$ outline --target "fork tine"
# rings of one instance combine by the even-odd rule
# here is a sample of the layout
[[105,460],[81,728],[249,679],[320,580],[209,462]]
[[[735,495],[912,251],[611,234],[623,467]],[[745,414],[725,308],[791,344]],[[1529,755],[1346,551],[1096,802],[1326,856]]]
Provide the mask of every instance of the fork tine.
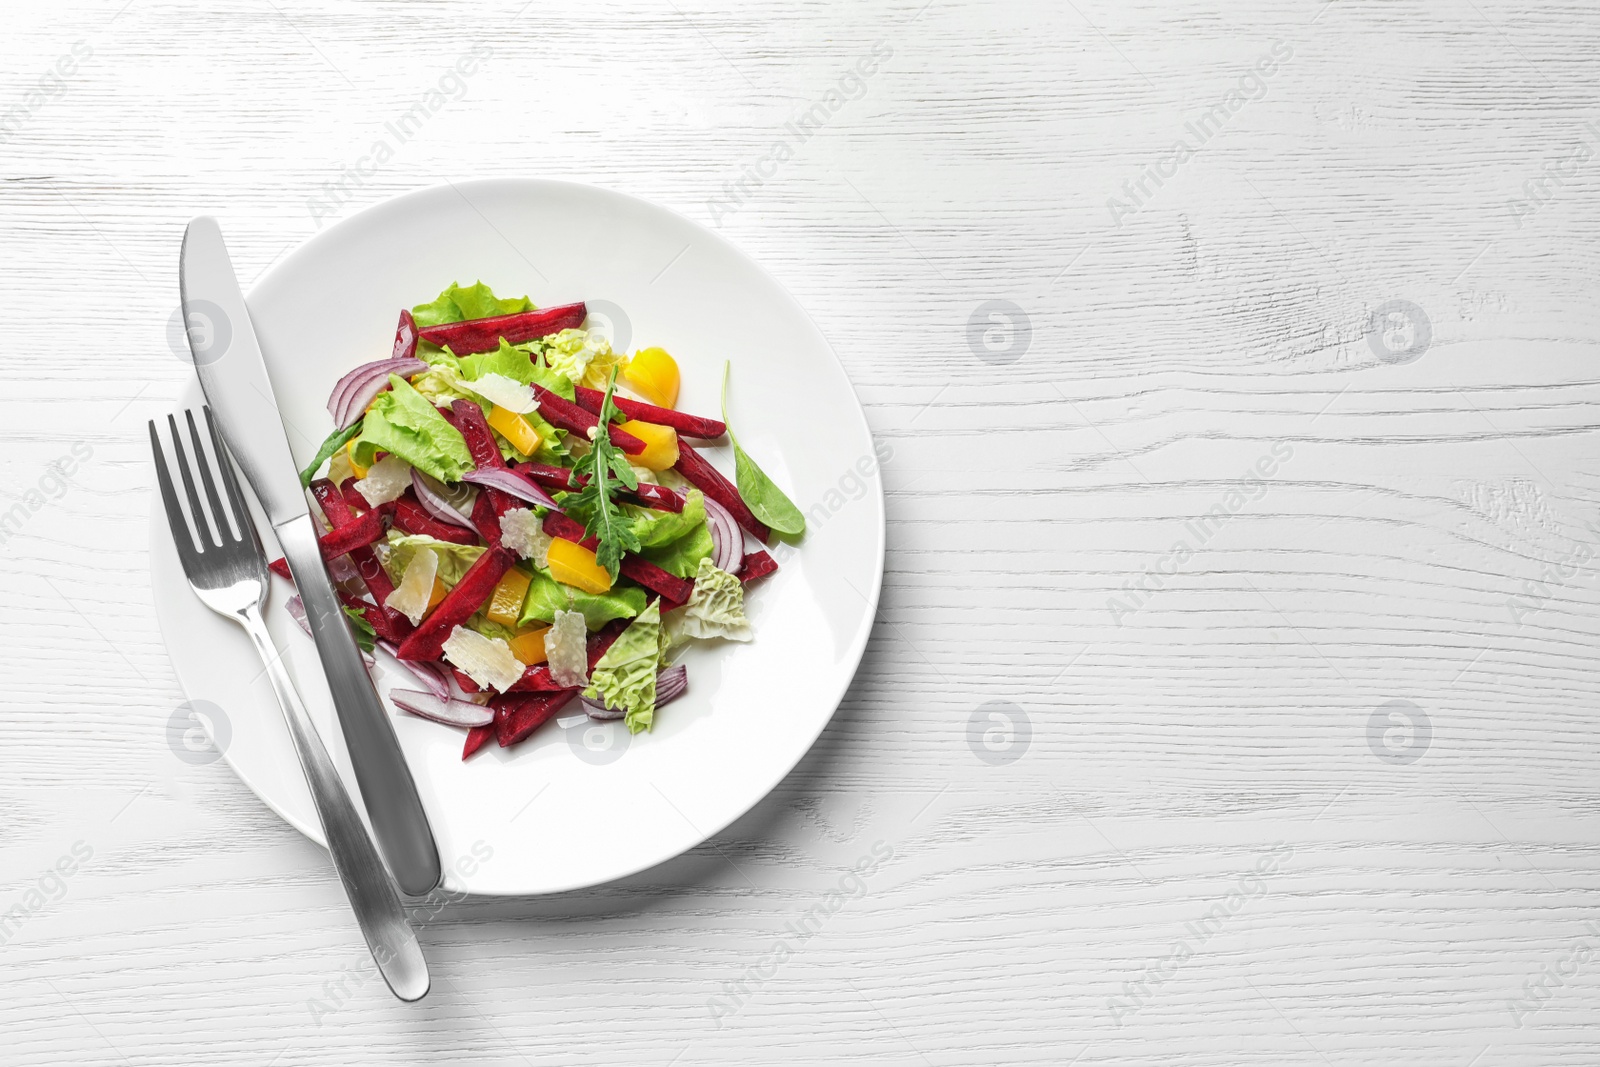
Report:
[[159,486],[175,544],[186,567],[189,560],[196,556],[196,548],[189,536],[189,532],[166,461],[154,420],[148,420],[148,426]]
[[[168,419],[172,441],[177,460],[177,466],[186,494],[194,521],[194,527],[199,549],[204,552],[208,546],[207,534],[208,530],[207,522],[190,469],[189,463],[175,419],[170,413]],[[222,542],[219,538],[215,543],[216,547],[221,547]]]
[[202,445],[193,415],[193,409],[185,409],[185,416],[195,456],[195,467],[205,491],[215,523],[215,531],[218,537],[219,545],[233,539],[227,518],[211,472],[212,466]]
[[231,514],[245,541],[259,540],[245,504],[244,498],[234,476],[228,453],[220,439],[210,407],[206,404],[202,409],[219,470],[219,475]]

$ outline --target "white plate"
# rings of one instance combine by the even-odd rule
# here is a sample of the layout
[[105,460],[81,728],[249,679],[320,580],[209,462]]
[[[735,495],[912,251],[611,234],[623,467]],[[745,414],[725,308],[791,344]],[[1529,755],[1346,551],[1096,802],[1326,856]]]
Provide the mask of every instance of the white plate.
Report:
[[[390,711],[427,809],[452,888],[482,894],[537,894],[585,887],[637,872],[692,848],[736,819],[772,789],[807,751],[831,716],[854,674],[872,625],[883,568],[884,508],[872,448],[864,415],[833,351],[806,314],[774,279],[720,237],[669,211],[615,192],[544,180],[489,180],[421,190],[372,207],[317,235],[262,276],[247,297],[297,461],[307,463],[332,423],[324,406],[334,381],[358,363],[388,356],[399,309],[429,300],[450,282],[485,281],[500,295],[529,295],[540,307],[581,300],[611,315],[621,345],[663,345],[683,367],[681,410],[716,416],[722,361],[731,360],[730,416],[744,446],[811,517],[804,541],[747,598],[757,639],[689,650],[689,695],[661,710],[654,731],[629,738],[619,725],[549,723],[513,749],[490,746],[462,762],[463,731]],[[184,583],[159,500],[152,502],[152,565],[157,613],[176,670],[190,701],[208,701],[226,718],[224,756],[245,783],[286,820],[317,841],[323,837],[276,705],[243,633],[202,606]],[[299,687],[353,793],[354,783],[312,645],[283,612],[287,585],[276,581],[268,616]],[[380,690],[408,684],[403,670],[385,659]],[[721,444],[706,451],[730,475],[731,449]],[[197,383],[179,399],[180,408],[201,403]],[[864,482],[869,490],[858,500],[843,492]]]

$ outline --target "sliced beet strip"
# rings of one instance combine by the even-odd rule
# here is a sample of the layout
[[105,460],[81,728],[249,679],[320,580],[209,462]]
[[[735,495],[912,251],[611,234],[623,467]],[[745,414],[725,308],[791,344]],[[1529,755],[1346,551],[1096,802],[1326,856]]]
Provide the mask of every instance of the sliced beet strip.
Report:
[[495,712],[494,731],[499,747],[508,747],[521,741],[550,719],[577,695],[578,689],[570,688],[548,693],[512,693],[502,694],[491,699],[490,706]]
[[[636,491],[618,491],[620,496],[647,507],[672,512],[682,512],[685,500],[670,488],[652,483],[640,482]],[[573,472],[566,468],[529,462],[516,465],[514,469],[545,489],[551,491],[571,491],[575,488],[572,482]],[[577,480],[579,488],[587,483],[587,479],[580,476]]]
[[278,575],[284,579],[292,581],[292,576],[285,558],[281,557],[269,562],[268,567],[271,572]]
[[646,506],[658,510],[681,513],[684,506],[684,498],[674,490],[661,485],[640,481],[636,490],[629,494]]
[[[701,439],[716,439],[726,434],[726,425],[719,421],[637,401],[613,394],[613,402],[618,410],[630,418],[671,427],[681,435]],[[598,416],[604,399],[604,392],[579,386],[576,390],[576,403]]]
[[674,466],[687,480],[724,507],[742,527],[764,543],[770,537],[770,529],[753,515],[740,496],[737,488],[694,448],[685,442],[679,441],[679,462]]
[[573,477],[574,472],[566,468],[532,462],[517,464],[515,469],[545,489],[555,491],[570,491],[581,486],[581,481],[574,486]]
[[502,468],[506,466],[498,444],[479,404],[465,399],[457,399],[452,404],[449,413],[445,415],[446,420],[462,434],[475,464],[478,468]]
[[461,544],[476,544],[479,538],[474,531],[435,520],[416,500],[408,488],[407,495],[395,500],[394,525],[404,533],[432,536],[436,539]]
[[420,624],[416,630],[399,645],[397,658],[415,660],[434,660],[441,657],[444,643],[455,626],[464,623],[489,599],[500,580],[513,563],[513,555],[497,545],[493,545],[473,563],[461,580]]
[[[373,629],[380,639],[393,643],[403,641],[409,632],[409,623],[403,631],[395,626],[388,613],[375,604],[369,603],[340,590],[339,594],[343,605],[358,612]],[[407,623],[403,617],[399,621]]]
[[514,499],[496,490],[484,488],[477,494],[470,519],[479,536],[488,544],[498,546],[501,542],[502,529],[500,519],[501,514],[517,503]]
[[758,549],[745,554],[742,568],[739,575],[742,582],[748,584],[773,573],[779,568],[775,559],[764,550]]
[[581,302],[551,308],[426,327],[419,331],[422,338],[438,346],[448,346],[457,356],[496,350],[502,337],[510,344],[518,344],[581,325],[586,317],[586,305]]
[[466,736],[462,756],[463,761],[468,759],[479,750],[491,739],[495,736],[495,728],[492,724],[471,728]]
[[[619,567],[620,574],[653,591],[677,607],[687,602],[692,592],[694,582],[679,578],[638,556],[628,553],[624,557]],[[669,610],[666,604],[662,610]]]
[[[371,509],[372,507],[355,487],[355,480],[351,479],[342,484],[339,488],[342,497],[346,504],[351,510],[356,511]],[[392,502],[387,506],[392,514],[393,509]],[[384,506],[380,505],[380,509]]]
[[310,483],[309,487],[327,519],[334,529],[339,529],[356,520],[357,512],[366,508],[353,509],[338,488],[328,478],[317,478]]
[[477,693],[482,691],[481,687],[468,675],[456,668],[448,667],[457,685],[465,692],[469,694]]
[[[447,419],[463,436],[477,469],[504,469],[507,465],[480,406],[473,401],[459,399],[454,401]],[[500,518],[509,510],[523,505],[521,501],[499,490],[489,487],[481,487],[470,519],[484,540],[497,546],[500,542]]]
[[[533,388],[539,403],[539,414],[552,425],[588,439],[588,431],[598,424],[597,416],[572,402],[568,401],[540,385],[534,383]],[[628,454],[638,454],[646,448],[643,441],[613,424],[607,428],[611,442]]]
[[409,309],[401,309],[391,358],[415,358],[419,336],[413,315]]
[[509,688],[508,692],[553,692],[564,688],[552,678],[547,664],[540,664],[526,668],[522,677]]
[[[352,547],[349,554],[376,605],[376,610],[387,620],[384,627],[375,627],[386,640],[398,642],[411,632],[412,627],[408,619],[386,604],[388,596],[393,593],[395,587],[369,545]],[[335,530],[342,530],[354,524],[372,522],[367,516],[375,516],[381,525],[383,512],[379,509],[371,510],[359,493],[354,494],[361,503],[357,505],[328,479],[316,479],[309,486]]]
[[322,535],[319,542],[324,560],[330,560],[349,553],[353,550],[371,544],[383,537],[384,529],[381,513],[370,511]]

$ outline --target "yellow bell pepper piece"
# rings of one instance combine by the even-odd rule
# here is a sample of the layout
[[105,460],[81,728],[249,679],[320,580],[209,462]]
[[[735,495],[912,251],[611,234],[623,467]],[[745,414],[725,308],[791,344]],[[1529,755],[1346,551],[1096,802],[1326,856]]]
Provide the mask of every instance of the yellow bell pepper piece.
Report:
[[518,624],[528,589],[531,583],[529,576],[519,567],[511,567],[505,573],[491,595],[486,615],[489,620],[506,627],[515,628]]
[[544,638],[550,627],[541,625],[519,633],[508,641],[512,654],[527,667],[546,662],[547,656]]
[[519,414],[495,404],[487,420],[490,426],[497,431],[514,447],[524,454],[531,456],[538,450],[541,440],[537,432],[530,423]]
[[449,590],[440,579],[436,577],[430,595],[429,602],[427,608],[430,610],[439,604],[448,594]]
[[599,565],[593,552],[577,543],[558,538],[552,541],[547,553],[547,564],[553,578],[557,581],[596,595],[608,592],[612,584],[611,577],[605,568]]
[[667,408],[675,408],[680,386],[680,371],[673,357],[663,349],[655,347],[638,350],[630,359],[621,374],[628,387],[655,406]]
[[630,463],[654,471],[665,470],[675,465],[680,457],[676,430],[668,426],[637,420],[630,420],[619,424],[619,428],[645,442],[646,447],[642,452],[627,457]]
[[356,478],[366,478],[369,468],[361,466],[355,459],[355,454],[353,450],[356,438],[352,438],[345,447],[349,464]]

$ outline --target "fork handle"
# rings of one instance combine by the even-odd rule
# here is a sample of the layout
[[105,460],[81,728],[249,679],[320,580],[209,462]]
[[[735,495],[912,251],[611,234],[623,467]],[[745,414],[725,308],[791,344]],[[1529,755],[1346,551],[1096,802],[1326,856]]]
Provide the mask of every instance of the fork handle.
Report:
[[330,690],[358,786],[378,844],[403,893],[419,897],[433,890],[441,880],[441,863],[429,823],[388,714],[376,692],[354,640],[340,602],[328,578],[316,532],[309,514],[302,514],[273,527],[299,591]]
[[263,661],[282,710],[335,865],[363,935],[379,969],[396,996],[405,1001],[414,1001],[427,993],[430,983],[426,963],[406,915],[395,883],[384,866],[335,767],[291,681],[256,605],[237,615]]

